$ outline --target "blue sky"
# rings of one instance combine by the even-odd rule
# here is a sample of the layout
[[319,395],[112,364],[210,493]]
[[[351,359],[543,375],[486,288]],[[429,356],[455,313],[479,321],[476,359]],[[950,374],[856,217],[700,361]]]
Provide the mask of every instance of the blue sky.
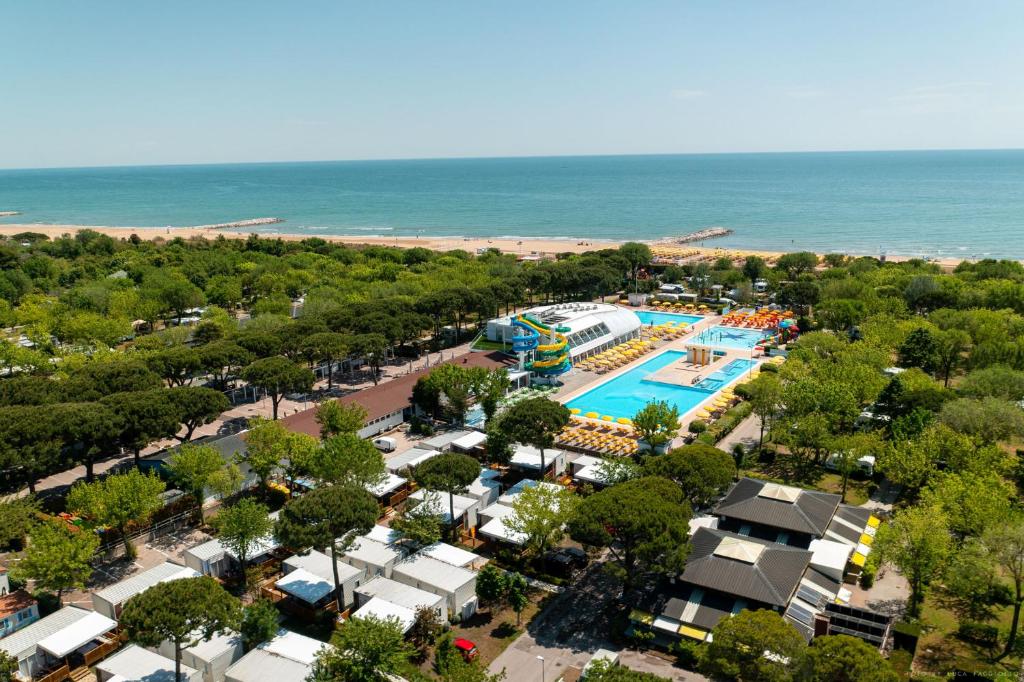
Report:
[[668,2],[472,2],[208,1],[142,2],[33,0],[0,5],[0,94],[0,167],[479,156],[705,152],[1024,147],[1024,4],[1018,0],[987,0],[983,3],[924,1],[838,3],[784,1]]

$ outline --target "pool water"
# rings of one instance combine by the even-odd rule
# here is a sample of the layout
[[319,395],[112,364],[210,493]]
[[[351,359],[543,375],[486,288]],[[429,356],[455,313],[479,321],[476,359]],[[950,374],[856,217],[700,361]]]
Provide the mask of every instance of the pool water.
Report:
[[751,361],[743,359],[734,360],[724,367],[708,376],[696,386],[683,386],[647,380],[646,377],[671,364],[682,360],[687,353],[681,351],[667,351],[573,399],[565,404],[569,409],[576,408],[583,414],[590,412],[617,417],[632,417],[651,401],[665,401],[678,408],[681,416],[706,400],[720,389],[740,376],[752,365]]
[[635,313],[638,317],[643,325],[656,325],[670,322],[677,324],[681,322],[685,322],[691,325],[704,319],[702,316],[651,311],[639,311]]
[[700,332],[689,341],[718,348],[740,350],[751,350],[769,335],[765,332],[757,329],[748,329],[723,326],[716,326]]

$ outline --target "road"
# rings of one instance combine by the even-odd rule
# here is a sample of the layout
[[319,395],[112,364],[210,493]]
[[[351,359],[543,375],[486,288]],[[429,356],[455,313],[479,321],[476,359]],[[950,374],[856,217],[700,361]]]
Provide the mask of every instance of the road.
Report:
[[749,452],[757,446],[760,436],[760,419],[755,415],[751,414],[737,425],[735,429],[718,442],[716,446],[719,449],[730,453],[736,444],[742,444],[748,452]]
[[600,562],[594,562],[586,574],[580,577],[570,589],[550,601],[544,610],[533,619],[526,631],[491,663],[489,669],[493,674],[505,670],[507,682],[554,682],[572,667],[582,668],[594,652],[602,648],[620,652],[620,663],[634,669],[652,673],[675,680],[688,682],[707,679],[700,675],[674,666],[667,660],[641,652],[625,649],[610,642],[608,635],[614,626],[612,612],[608,607],[619,593],[620,585],[603,570]]

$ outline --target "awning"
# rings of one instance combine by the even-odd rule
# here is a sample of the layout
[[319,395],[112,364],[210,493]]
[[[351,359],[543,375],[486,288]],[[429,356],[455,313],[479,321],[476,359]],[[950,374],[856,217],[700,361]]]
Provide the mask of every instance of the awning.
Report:
[[59,631],[52,634],[40,641],[37,646],[56,658],[63,658],[86,644],[115,629],[118,625],[115,621],[96,612],[89,612],[86,616]]
[[333,583],[305,569],[299,568],[289,573],[275,583],[277,587],[288,594],[314,606],[333,591]]
[[708,634],[708,631],[684,624],[679,627],[678,634],[695,639],[695,640],[703,642],[706,638]]

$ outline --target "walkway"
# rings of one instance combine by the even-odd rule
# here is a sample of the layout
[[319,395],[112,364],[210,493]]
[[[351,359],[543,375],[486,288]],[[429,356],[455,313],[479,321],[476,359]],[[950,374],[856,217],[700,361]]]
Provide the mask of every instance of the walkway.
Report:
[[757,447],[760,436],[760,419],[756,415],[751,414],[742,421],[728,434],[716,444],[717,448],[726,452],[731,452],[736,444],[742,444],[745,449],[748,453]]

